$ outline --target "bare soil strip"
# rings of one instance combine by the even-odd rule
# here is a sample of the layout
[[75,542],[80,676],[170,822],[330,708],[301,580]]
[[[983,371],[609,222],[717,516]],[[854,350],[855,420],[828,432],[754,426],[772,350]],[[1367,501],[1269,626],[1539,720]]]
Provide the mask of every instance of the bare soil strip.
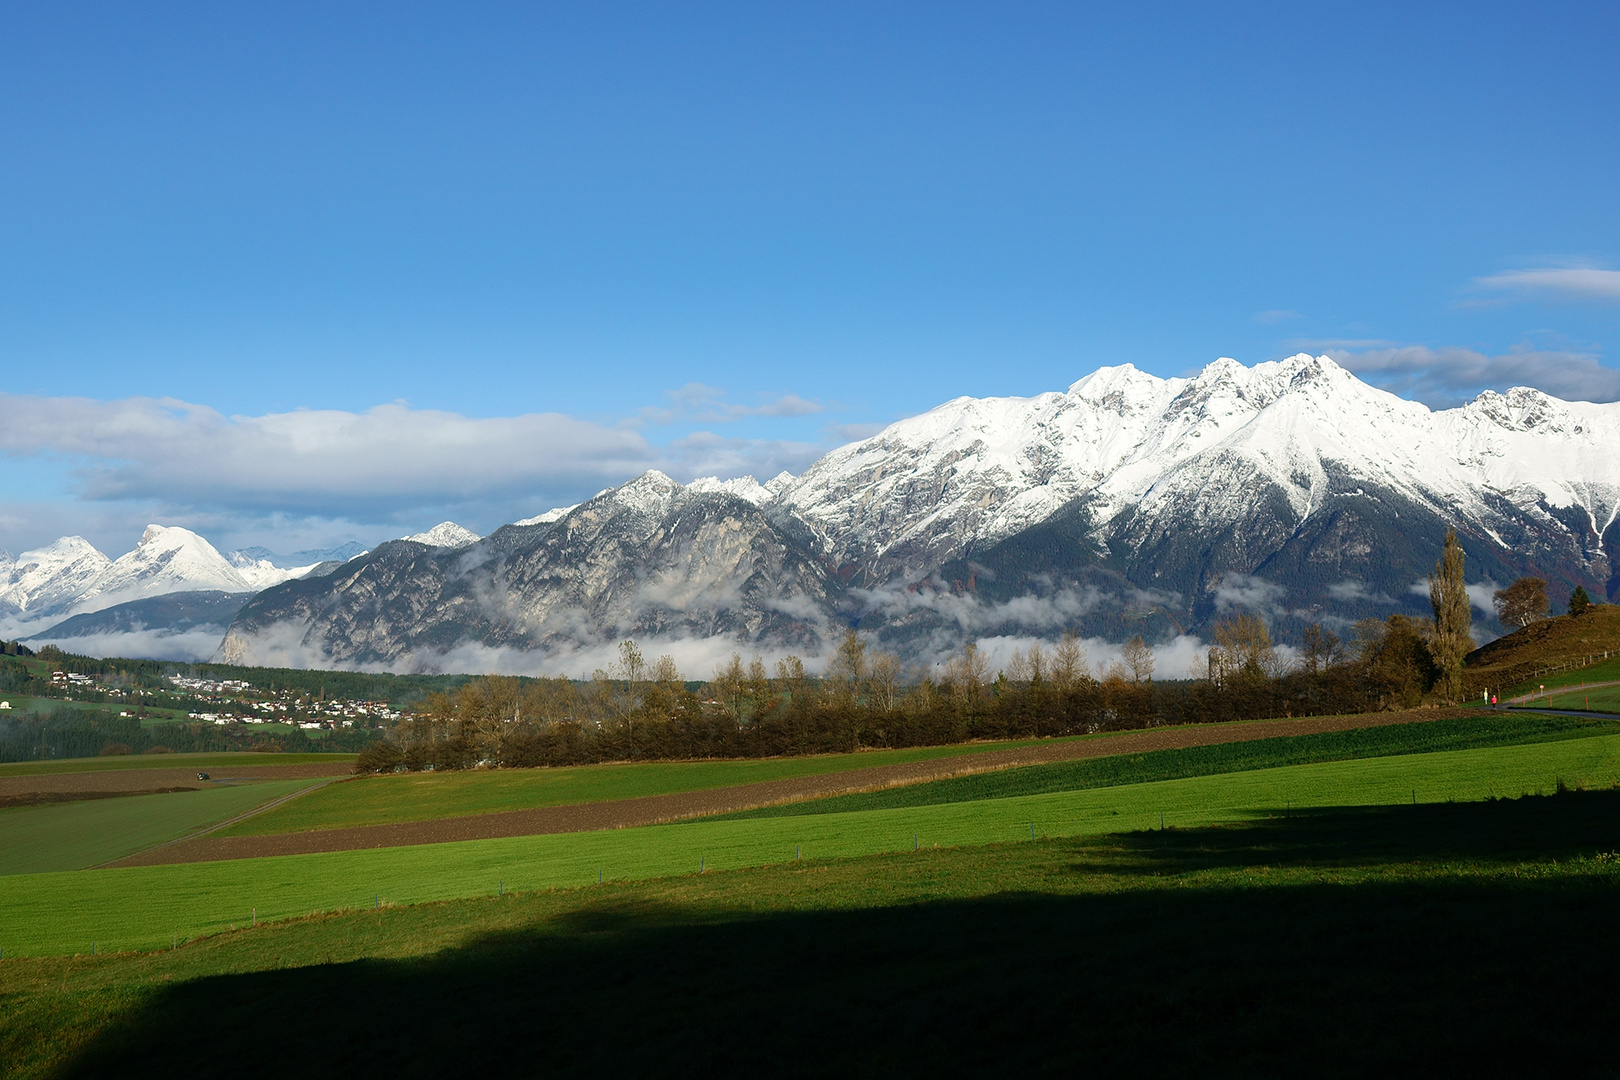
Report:
[[133,791],[76,791],[32,792],[16,795],[0,796],[0,809],[58,803],[151,794],[164,794],[197,790],[193,787],[164,787]]
[[288,780],[350,775],[353,762],[341,761],[295,765],[267,766],[244,763],[239,765],[196,767],[169,767],[0,777],[0,801],[26,796],[53,794],[71,794],[82,798],[143,794],[158,790],[195,790],[211,782],[197,780],[198,771],[208,771],[214,782],[248,779]]
[[1448,709],[1263,721],[1125,732],[1092,739],[1057,742],[948,758],[858,769],[831,774],[761,782],[692,792],[612,801],[528,809],[437,820],[242,837],[201,836],[142,852],[108,865],[121,867],[225,860],[390,847],[641,826],[838,795],[875,790],[1021,766],[1442,719],[1472,715],[1468,710]]

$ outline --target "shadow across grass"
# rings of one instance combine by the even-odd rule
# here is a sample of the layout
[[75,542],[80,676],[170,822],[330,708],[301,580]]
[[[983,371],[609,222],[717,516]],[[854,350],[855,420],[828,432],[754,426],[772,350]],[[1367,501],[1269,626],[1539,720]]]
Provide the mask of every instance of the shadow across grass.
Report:
[[66,1075],[544,1075],[1074,1074],[1358,1075],[1396,1070],[1444,1075],[1496,1072],[1509,1060],[1597,1075],[1613,1071],[1611,1045],[1620,871],[1608,854],[1620,847],[1620,793],[1603,792],[1469,804],[1308,812],[1234,828],[1159,832],[921,856],[946,873],[973,857],[1021,859],[1018,891],[839,910],[805,910],[804,893],[852,866],[875,876],[905,861],[895,856],[796,870],[796,910],[753,910],[695,899],[682,903],[612,893],[417,960],[373,960],[213,976],[159,989],[93,1042]]
[[1620,848],[1620,791],[1562,791],[1556,795],[1490,799],[1480,802],[1296,809],[1240,824],[1138,832],[1110,837],[1108,850],[1091,852],[1075,865],[1076,871],[1124,874],[1181,875],[1191,872],[1262,867],[1318,868],[1427,867],[1466,863],[1472,868],[1576,858]]

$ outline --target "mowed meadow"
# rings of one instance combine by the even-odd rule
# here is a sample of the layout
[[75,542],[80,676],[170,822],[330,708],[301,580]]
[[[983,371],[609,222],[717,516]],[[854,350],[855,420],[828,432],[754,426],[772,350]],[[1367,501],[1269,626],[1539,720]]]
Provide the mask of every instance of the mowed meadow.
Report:
[[1456,802],[1552,791],[1559,784],[1598,788],[1620,783],[1620,734],[1606,733],[1549,742],[1293,765],[1096,788],[809,815],[687,821],[663,825],[253,859],[11,876],[0,880],[7,914],[3,946],[9,956],[155,948],[253,922],[374,906],[411,904],[518,890],[552,889],[775,864],[801,859],[846,858],[938,847],[953,847],[1264,819],[1315,808]]
[[[131,846],[160,806],[199,808],[143,842],[204,833],[244,844],[586,803],[606,809],[668,794],[747,791],[738,784],[858,776],[860,769],[936,764],[963,774],[639,826],[168,864],[0,874],[0,1052],[8,1075],[283,1075],[340,1071],[424,1076],[458,1073],[525,1053],[553,1073],[1048,1070],[1086,1067],[1144,1071],[1296,1071],[1296,1047],[1330,1048],[1310,1069],[1332,1075],[1425,1062],[1442,1071],[1539,1048],[1552,1063],[1595,1063],[1605,1051],[1591,1024],[1613,1000],[1604,956],[1620,872],[1620,723],[1592,718],[1431,711],[1379,726],[1269,734],[1240,741],[1242,724],[1175,735],[1223,740],[1137,752],[1142,733],[785,759],[276,779],[273,765],[235,786],[0,809],[0,839],[8,845],[54,819],[63,856],[81,860]],[[994,755],[1037,750],[1076,757],[1005,768]],[[278,766],[332,774],[339,760],[322,755]],[[125,758],[94,775],[142,783]],[[634,1015],[635,1038],[614,1038],[610,1014]],[[228,773],[261,755],[233,755],[212,767]],[[1160,1046],[1157,1032],[1173,1022],[1179,1038]]]

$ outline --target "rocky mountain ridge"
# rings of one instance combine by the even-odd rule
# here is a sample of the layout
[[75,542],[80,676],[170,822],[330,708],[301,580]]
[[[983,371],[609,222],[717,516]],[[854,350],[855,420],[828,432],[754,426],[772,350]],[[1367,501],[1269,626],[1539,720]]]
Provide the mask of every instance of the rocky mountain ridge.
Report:
[[367,557],[327,579],[268,590],[243,609],[223,646],[229,659],[252,659],[261,640],[294,640],[304,663],[430,664],[446,651],[469,645],[557,656],[620,636],[729,639],[741,646],[817,652],[845,626],[856,625],[916,659],[940,654],[971,637],[1047,638],[1066,629],[1115,640],[1140,632],[1152,640],[1200,632],[1227,610],[1259,610],[1285,641],[1309,621],[1346,629],[1357,618],[1422,607],[1422,583],[1449,524],[1462,532],[1483,615],[1491,585],[1527,572],[1612,595],[1616,583],[1615,513],[1620,506],[1620,406],[1560,401],[1528,387],[1483,395],[1460,409],[1436,411],[1368,386],[1327,358],[1303,355],[1248,367],[1223,358],[1189,379],[1161,379],[1126,365],[1098,370],[1064,391],[1029,398],[957,399],[827,455],[797,478],[676,481],[652,472],[579,505],[540,515],[458,550]]
[[[1614,598],[1620,561],[1620,406],[1561,401],[1528,387],[1483,394],[1463,407],[1437,411],[1366,385],[1328,358],[1303,355],[1248,367],[1223,358],[1190,378],[1161,379],[1126,365],[1100,369],[1063,391],[1022,398],[956,399],[826,455],[798,477],[675,480],[653,471],[585,501],[505,526],[483,539],[451,522],[263,590],[242,608],[222,645],[222,656],[239,662],[475,669],[497,653],[509,668],[539,670],[625,637],[815,655],[851,624],[915,660],[941,655],[969,637],[1015,642],[1072,631],[1116,642],[1138,633],[1153,641],[1200,634],[1227,611],[1258,611],[1285,641],[1313,621],[1347,632],[1355,619],[1426,607],[1423,583],[1449,524],[1461,532],[1485,630],[1490,589],[1526,572]],[[110,573],[104,555],[64,539],[55,555],[63,596]]]

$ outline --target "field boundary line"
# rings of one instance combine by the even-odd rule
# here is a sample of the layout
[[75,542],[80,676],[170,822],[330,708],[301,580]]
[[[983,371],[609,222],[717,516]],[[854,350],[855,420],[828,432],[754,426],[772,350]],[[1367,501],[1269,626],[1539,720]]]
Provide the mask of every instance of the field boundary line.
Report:
[[88,869],[102,869],[118,865],[124,861],[164,849],[173,845],[195,840],[280,806],[290,801],[347,778],[343,777],[333,777],[271,800],[225,820],[190,831],[184,835],[101,864],[94,865]]
[[1479,716],[1475,709],[1456,708],[1255,721],[1226,725],[1190,725],[1126,731],[1106,739],[1069,741],[1001,751],[684,792],[591,803],[579,803],[423,820],[244,836],[191,836],[106,864],[118,867],[213,861],[432,844],[473,840],[638,827],[902,786],[1025,766],[1280,737]]

